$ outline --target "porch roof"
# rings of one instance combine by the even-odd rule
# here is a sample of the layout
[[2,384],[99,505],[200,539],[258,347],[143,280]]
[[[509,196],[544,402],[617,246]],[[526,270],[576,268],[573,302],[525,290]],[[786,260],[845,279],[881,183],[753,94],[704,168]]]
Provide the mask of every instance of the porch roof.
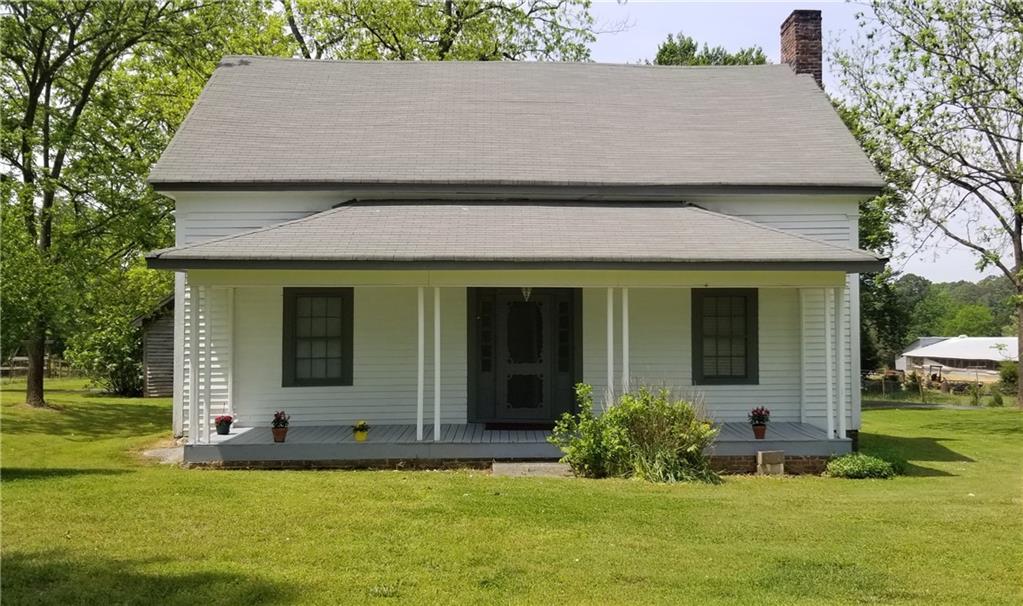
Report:
[[542,268],[743,270],[756,269],[790,270],[877,271],[885,261],[868,251],[850,249],[684,203],[607,204],[553,202],[351,201],[305,218],[218,239],[153,252],[146,256],[150,267],[169,269],[239,268],[248,269],[378,269]]

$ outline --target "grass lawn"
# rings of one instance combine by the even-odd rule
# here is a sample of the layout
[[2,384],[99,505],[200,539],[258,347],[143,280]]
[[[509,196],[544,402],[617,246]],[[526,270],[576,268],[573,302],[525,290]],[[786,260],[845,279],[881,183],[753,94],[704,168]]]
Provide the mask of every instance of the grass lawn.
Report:
[[729,477],[722,485],[655,486],[637,481],[495,478],[479,472],[317,471],[239,471],[187,470],[139,460],[135,451],[167,436],[172,414],[167,400],[120,399],[85,393],[81,382],[52,382],[48,397],[60,410],[31,410],[21,404],[20,384],[5,384],[2,401],[2,597],[4,604],[140,604],[531,603],[819,604],[823,603],[1016,604],[1023,602],[1023,413],[1009,409],[943,410],[871,410],[864,413],[863,447],[898,451],[911,461],[910,476],[888,481],[853,481],[814,477],[784,478]]

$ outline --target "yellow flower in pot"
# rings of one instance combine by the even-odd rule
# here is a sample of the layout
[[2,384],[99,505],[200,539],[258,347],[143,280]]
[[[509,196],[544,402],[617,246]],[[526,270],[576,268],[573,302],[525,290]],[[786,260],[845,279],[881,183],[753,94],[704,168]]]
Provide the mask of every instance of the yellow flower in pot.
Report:
[[363,420],[359,420],[353,427],[353,431],[356,442],[363,442],[367,440],[368,432],[370,427],[368,423]]

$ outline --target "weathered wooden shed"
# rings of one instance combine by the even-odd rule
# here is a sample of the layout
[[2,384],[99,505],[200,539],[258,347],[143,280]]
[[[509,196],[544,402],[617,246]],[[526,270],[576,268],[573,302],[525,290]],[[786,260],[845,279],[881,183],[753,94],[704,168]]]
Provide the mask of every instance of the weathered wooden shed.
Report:
[[163,300],[150,312],[135,319],[134,323],[143,329],[143,337],[144,397],[169,397],[173,395],[174,335],[174,296],[170,295]]

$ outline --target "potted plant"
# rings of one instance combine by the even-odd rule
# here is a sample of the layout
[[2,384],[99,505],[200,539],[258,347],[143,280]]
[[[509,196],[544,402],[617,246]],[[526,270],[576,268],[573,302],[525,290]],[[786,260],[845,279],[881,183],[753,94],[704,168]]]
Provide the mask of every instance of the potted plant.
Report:
[[275,412],[272,422],[272,430],[274,442],[285,442],[290,418],[283,410]]
[[229,415],[219,415],[215,417],[215,422],[216,430],[218,435],[229,435],[230,427],[234,420],[233,416]]
[[352,426],[355,440],[358,442],[363,442],[367,439],[368,433],[370,426],[365,420],[361,420]]
[[765,437],[767,423],[769,423],[770,411],[764,407],[761,406],[753,409],[748,416],[749,422],[751,423],[755,438],[758,439],[764,439]]

